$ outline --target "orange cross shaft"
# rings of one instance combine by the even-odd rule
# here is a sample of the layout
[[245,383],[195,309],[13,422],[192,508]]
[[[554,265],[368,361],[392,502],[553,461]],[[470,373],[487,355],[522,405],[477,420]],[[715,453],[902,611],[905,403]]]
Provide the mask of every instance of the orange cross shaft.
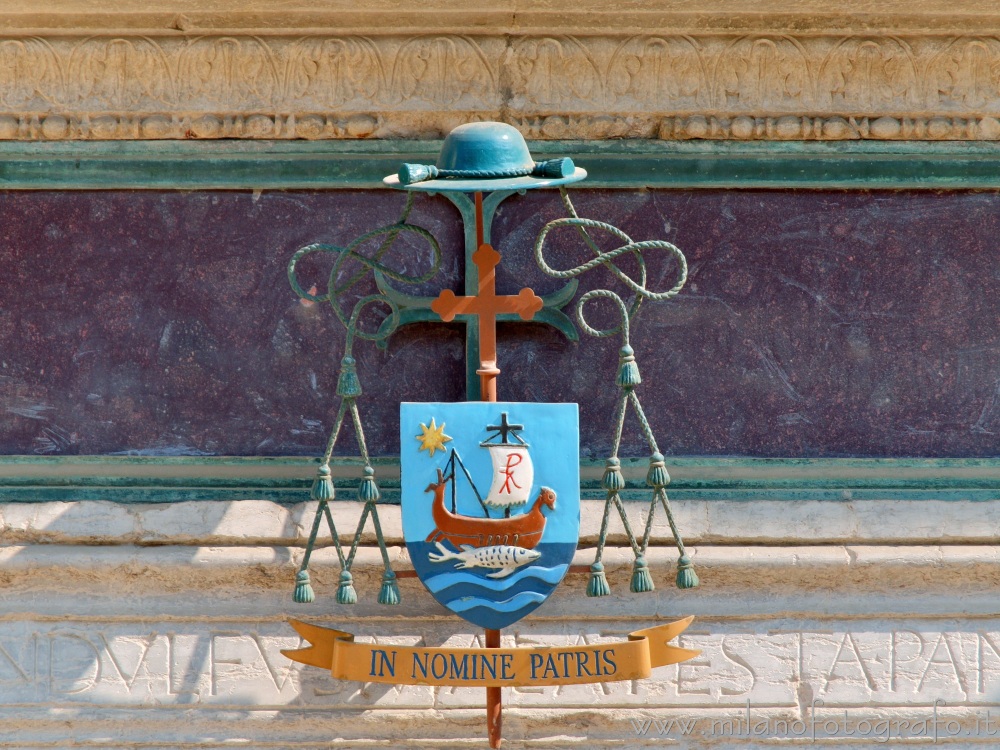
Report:
[[[443,290],[430,308],[448,323],[460,314],[477,315],[480,358],[480,366],[477,371],[481,380],[481,401],[497,402],[496,378],[500,372],[496,365],[496,316],[502,313],[516,313],[524,320],[531,320],[544,303],[530,288],[525,288],[516,296],[497,296],[495,288],[495,270],[501,259],[500,254],[485,241],[482,193],[475,193],[477,251],[471,257],[478,271],[478,292],[476,296],[458,296],[450,290]],[[490,749],[497,750],[502,746],[502,700],[500,687],[488,687],[486,691],[487,725]],[[501,634],[499,629],[485,629],[485,649],[498,649],[501,643]]]
[[445,322],[450,322],[458,315],[475,315],[478,319],[480,358],[480,373],[482,390],[481,400],[496,401],[497,354],[496,349],[496,319],[499,314],[516,312],[522,320],[530,321],[543,306],[543,300],[529,288],[523,288],[518,295],[497,295],[495,288],[495,270],[501,259],[500,254],[490,245],[482,242],[471,258],[478,269],[478,294],[474,296],[459,296],[450,290],[443,290],[430,307]]

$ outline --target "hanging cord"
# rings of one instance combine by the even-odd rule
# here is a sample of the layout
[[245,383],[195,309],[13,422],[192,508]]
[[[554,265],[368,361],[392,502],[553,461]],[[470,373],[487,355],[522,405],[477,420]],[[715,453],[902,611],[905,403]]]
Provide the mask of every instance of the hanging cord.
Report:
[[[329,302],[337,318],[346,330],[345,346],[336,391],[341,400],[337,416],[311,490],[311,498],[318,503],[302,563],[297,574],[293,600],[298,603],[308,603],[316,600],[308,569],[322,520],[326,520],[340,565],[340,580],[336,596],[338,604],[353,604],[357,602],[357,594],[353,584],[352,568],[369,515],[372,520],[383,563],[383,580],[378,599],[379,604],[394,605],[401,601],[395,574],[392,569],[377,508],[380,493],[372,466],[356,401],[363,393],[352,352],[355,339],[379,342],[391,335],[399,325],[399,309],[392,300],[381,294],[366,295],[357,300],[350,314],[346,314],[340,304],[341,298],[358,284],[371,272],[408,284],[418,284],[431,279],[440,269],[441,253],[437,241],[426,229],[407,223],[416,196],[408,194],[401,218],[393,224],[367,232],[343,248],[331,245],[315,244],[303,247],[294,254],[288,264],[288,279],[299,298],[313,302]],[[349,550],[346,555],[328,504],[336,498],[330,465],[338,437],[348,414],[352,421],[363,468],[357,497],[365,504]],[[432,251],[431,269],[419,276],[396,272],[381,262],[400,234],[409,232],[425,239]],[[305,291],[298,281],[295,270],[298,262],[312,253],[335,254],[335,260],[329,275],[326,294],[318,295]],[[366,306],[380,303],[386,305],[390,312],[376,332],[367,332],[360,329],[359,319]],[[373,255],[369,258],[356,250],[367,241],[380,235],[385,237]],[[337,280],[348,260],[356,261],[363,266],[338,285]]]
[[[355,338],[376,342],[386,340],[399,325],[399,307],[389,298],[382,294],[367,295],[358,300],[350,314],[345,313],[340,304],[340,298],[362,281],[370,271],[405,284],[418,284],[428,281],[438,273],[441,261],[440,245],[429,231],[421,227],[407,223],[416,195],[409,192],[402,214],[398,222],[366,232],[345,247],[322,244],[312,244],[297,250],[288,263],[288,276],[290,284],[298,297],[311,302],[329,302],[337,318],[346,330],[345,357],[350,356]],[[432,252],[432,261],[429,269],[420,276],[397,272],[380,262],[402,233],[412,233],[426,241]],[[296,277],[296,267],[300,260],[314,253],[327,253],[337,256],[329,274],[327,294],[317,295],[304,290]],[[357,323],[365,307],[377,303],[385,304],[389,308],[388,325],[384,322],[375,332],[364,332]],[[384,235],[385,238],[371,258],[362,254],[356,250],[369,240]],[[352,260],[363,266],[340,284],[336,283],[345,264]]]
[[[609,337],[620,333],[623,337],[615,383],[621,391],[616,403],[612,452],[607,460],[601,483],[607,493],[595,557],[587,590],[587,596],[605,596],[611,594],[602,560],[607,537],[612,505],[617,509],[635,558],[630,590],[637,593],[652,591],[655,587],[645,560],[657,506],[662,504],[680,556],[676,583],[679,588],[694,588],[699,582],[673,517],[665,487],[670,482],[664,461],[635,389],[642,381],[630,341],[630,322],[637,314],[643,301],[665,301],[677,295],[685,284],[687,276],[687,262],[681,250],[671,243],[659,240],[636,242],[618,228],[608,223],[580,217],[565,188],[559,189],[568,217],[548,222],[538,235],[534,248],[536,261],[543,272],[550,276],[561,279],[574,278],[598,267],[605,267],[632,292],[632,301],[628,306],[616,292],[605,289],[592,290],[582,295],[576,306],[576,316],[585,333],[595,337]],[[642,540],[638,541],[626,514],[620,493],[626,486],[619,456],[626,412],[630,404],[651,452],[646,484],[653,489]],[[596,257],[569,270],[557,270],[549,265],[544,256],[545,241],[552,230],[573,226]],[[642,253],[650,250],[665,250],[672,254],[679,267],[677,280],[671,288],[661,293],[647,289],[647,269]],[[587,322],[584,312],[586,304],[599,299],[610,300],[617,309],[621,322],[616,326],[605,329],[596,328]],[[613,250],[602,251],[588,230],[602,230],[623,243]],[[627,253],[635,258],[639,269],[637,281],[616,266],[614,261]]]

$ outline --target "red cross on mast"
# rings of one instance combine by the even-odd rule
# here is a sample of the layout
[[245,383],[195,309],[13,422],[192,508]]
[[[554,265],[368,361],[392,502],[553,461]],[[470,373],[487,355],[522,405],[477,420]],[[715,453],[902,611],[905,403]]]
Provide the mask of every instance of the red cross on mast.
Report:
[[500,253],[483,241],[482,193],[475,193],[478,250],[471,257],[478,270],[478,294],[474,296],[459,296],[450,290],[443,290],[430,307],[445,322],[450,322],[457,314],[477,315],[480,350],[480,367],[477,371],[481,380],[481,400],[486,401],[496,401],[496,378],[500,371],[497,367],[496,338],[496,316],[502,313],[517,313],[522,320],[530,321],[543,306],[543,300],[529,288],[524,288],[516,295],[497,295],[495,288],[495,270],[501,259]]

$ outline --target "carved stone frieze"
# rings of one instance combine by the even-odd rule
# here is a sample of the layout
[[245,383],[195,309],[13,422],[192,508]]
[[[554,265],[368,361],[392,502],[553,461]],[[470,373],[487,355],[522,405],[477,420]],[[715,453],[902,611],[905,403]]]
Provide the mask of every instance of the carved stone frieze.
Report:
[[0,140],[235,138],[270,139],[435,138],[460,122],[475,119],[504,119],[535,139],[631,138],[773,140],[907,139],[1000,140],[1000,37],[989,35],[908,34],[719,33],[530,35],[445,33],[266,36],[244,34],[45,36],[0,38]]

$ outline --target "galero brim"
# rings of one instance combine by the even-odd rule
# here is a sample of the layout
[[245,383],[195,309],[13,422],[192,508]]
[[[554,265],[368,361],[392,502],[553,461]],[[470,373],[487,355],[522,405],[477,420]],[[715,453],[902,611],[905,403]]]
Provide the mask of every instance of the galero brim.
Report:
[[389,188],[430,192],[463,192],[470,193],[479,192],[512,191],[552,187],[578,182],[588,177],[585,169],[577,167],[570,176],[559,178],[545,178],[529,176],[506,178],[481,179],[440,178],[404,185],[400,184],[398,176],[394,174],[384,178],[383,183]]

